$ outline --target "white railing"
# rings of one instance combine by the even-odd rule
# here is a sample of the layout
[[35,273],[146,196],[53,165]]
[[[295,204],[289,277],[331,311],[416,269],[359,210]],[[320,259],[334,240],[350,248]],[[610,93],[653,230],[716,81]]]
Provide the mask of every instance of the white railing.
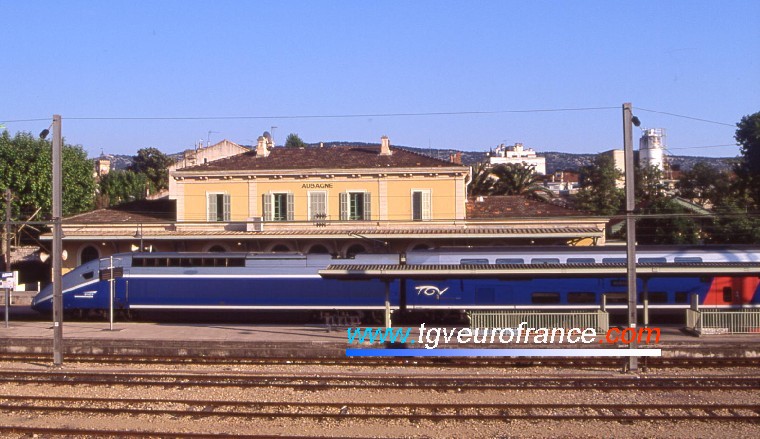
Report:
[[701,308],[697,310],[693,309],[686,309],[687,329],[701,335],[726,334],[739,334],[760,333],[760,309],[719,309]]
[[526,322],[528,328],[563,328],[567,329],[574,328],[594,328],[599,332],[606,332],[609,328],[609,314],[605,311],[600,310],[592,311],[572,311],[552,312],[537,310],[476,310],[468,312],[471,328],[517,328],[522,322]]

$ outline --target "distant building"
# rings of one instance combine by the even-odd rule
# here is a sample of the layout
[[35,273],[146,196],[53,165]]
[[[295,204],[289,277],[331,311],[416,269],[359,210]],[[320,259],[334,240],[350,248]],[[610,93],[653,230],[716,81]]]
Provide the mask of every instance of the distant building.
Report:
[[535,172],[544,176],[546,172],[545,158],[537,156],[536,152],[532,148],[525,149],[522,143],[516,143],[510,147],[500,144],[489,158],[490,165],[503,164],[523,164],[531,166],[535,166]]
[[[640,167],[654,166],[663,172],[663,183],[669,180],[667,173],[668,168],[665,157],[665,130],[660,128],[642,130],[642,135],[640,139],[638,151],[633,151],[634,155],[634,161],[638,163]],[[601,153],[612,157],[614,162],[615,168],[620,171],[622,175],[617,181],[617,187],[622,189],[625,185],[625,167],[624,150],[615,149]]]
[[624,150],[611,150],[599,154],[605,156],[611,156],[614,164],[615,169],[616,169],[621,173],[620,177],[616,181],[616,188],[625,188],[625,167]]
[[648,129],[643,130],[639,145],[639,163],[640,167],[651,166],[657,167],[661,171],[665,171],[665,161],[664,156],[665,142],[665,130],[661,128]]
[[[184,151],[182,156],[171,165],[168,168],[169,173],[181,169],[201,165],[218,160],[249,152],[250,149],[225,139],[216,144],[203,148],[201,143],[194,149],[189,149]],[[169,178],[169,193],[174,193],[176,190],[176,180]],[[266,137],[268,138],[271,143],[271,137]],[[269,145],[270,148],[274,145]]]
[[111,166],[111,158],[101,153],[101,156],[95,159],[95,178],[99,179],[110,172]]
[[544,184],[551,192],[557,195],[568,195],[577,193],[580,186],[580,176],[578,172],[570,171],[556,171],[555,173],[546,177]]

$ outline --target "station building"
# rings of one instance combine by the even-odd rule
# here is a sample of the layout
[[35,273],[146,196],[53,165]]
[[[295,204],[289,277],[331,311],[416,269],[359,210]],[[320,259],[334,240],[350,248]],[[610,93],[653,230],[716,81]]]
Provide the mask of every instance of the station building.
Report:
[[361,252],[399,252],[448,246],[569,245],[603,245],[606,219],[520,196],[467,197],[467,186],[471,180],[470,167],[391,146],[388,137],[383,137],[379,145],[334,145],[300,148],[273,147],[266,137],[261,136],[255,149],[208,161],[171,169],[169,198],[141,201],[73,216],[63,221],[64,247],[68,255],[63,267],[70,269],[89,260],[128,251],[270,252],[328,253],[344,259]]

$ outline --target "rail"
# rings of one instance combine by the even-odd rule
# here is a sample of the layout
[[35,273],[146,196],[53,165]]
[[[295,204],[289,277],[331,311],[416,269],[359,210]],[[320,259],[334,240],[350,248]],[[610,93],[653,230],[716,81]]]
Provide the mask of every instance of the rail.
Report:
[[551,312],[536,310],[473,310],[468,313],[471,328],[517,328],[522,322],[526,322],[529,328],[594,328],[599,332],[606,332],[609,328],[609,314],[604,310],[586,311],[573,311]]

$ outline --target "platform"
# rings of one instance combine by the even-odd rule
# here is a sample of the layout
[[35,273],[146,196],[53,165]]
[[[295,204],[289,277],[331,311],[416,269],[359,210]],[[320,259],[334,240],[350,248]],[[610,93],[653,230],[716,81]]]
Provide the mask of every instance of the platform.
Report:
[[[361,347],[347,344],[346,327],[328,331],[324,325],[310,324],[288,325],[221,323],[190,324],[186,323],[153,323],[115,322],[113,331],[109,330],[109,322],[73,322],[64,322],[64,353],[102,355],[106,354],[168,356],[202,356],[248,358],[278,357],[311,358],[344,357],[346,347]],[[680,327],[661,327],[660,344],[648,346],[662,349],[663,357],[705,358],[709,357],[756,358],[760,361],[760,334],[695,336],[683,332]],[[8,329],[0,322],[0,353],[52,353],[52,324],[48,322],[11,320]],[[597,342],[585,345],[564,343],[552,345],[512,344],[488,345],[441,343],[438,347],[521,348],[600,348]],[[418,339],[418,326],[412,326],[410,338]]]

